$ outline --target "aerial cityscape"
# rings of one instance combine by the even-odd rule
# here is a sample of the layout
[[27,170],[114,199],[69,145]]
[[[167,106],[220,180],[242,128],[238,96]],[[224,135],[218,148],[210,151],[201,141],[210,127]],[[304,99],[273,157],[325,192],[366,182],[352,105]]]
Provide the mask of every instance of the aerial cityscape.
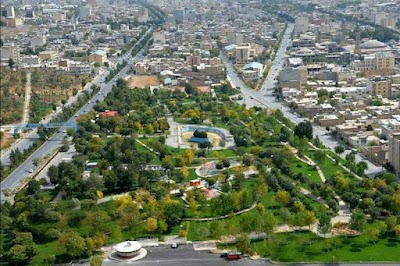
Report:
[[88,265],[92,266],[155,265],[267,265],[271,264],[324,265],[400,265],[400,0],[124,0],[1,0],[0,13],[0,201],[0,265]]

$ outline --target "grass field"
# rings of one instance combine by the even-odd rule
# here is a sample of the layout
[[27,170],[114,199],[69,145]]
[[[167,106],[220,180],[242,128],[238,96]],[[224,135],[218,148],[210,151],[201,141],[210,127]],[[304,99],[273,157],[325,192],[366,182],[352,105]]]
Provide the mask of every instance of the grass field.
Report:
[[258,254],[276,261],[287,262],[325,262],[352,261],[356,262],[365,261],[400,261],[400,239],[387,235],[380,238],[375,244],[370,242],[366,236],[348,237],[336,237],[332,239],[323,239],[311,233],[305,232],[274,234],[270,240],[251,243],[253,247]]
[[314,168],[314,167],[307,164],[299,160],[292,160],[291,163],[291,170],[292,170],[294,174],[302,173],[302,174],[310,177],[310,180],[316,183],[320,183],[322,182],[320,177],[318,173]]

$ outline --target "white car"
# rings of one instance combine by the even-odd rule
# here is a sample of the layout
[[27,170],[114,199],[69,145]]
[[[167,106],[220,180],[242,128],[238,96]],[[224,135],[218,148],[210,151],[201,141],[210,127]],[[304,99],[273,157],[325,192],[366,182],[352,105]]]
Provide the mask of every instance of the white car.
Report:
[[29,173],[33,173],[33,169],[29,169],[28,171]]

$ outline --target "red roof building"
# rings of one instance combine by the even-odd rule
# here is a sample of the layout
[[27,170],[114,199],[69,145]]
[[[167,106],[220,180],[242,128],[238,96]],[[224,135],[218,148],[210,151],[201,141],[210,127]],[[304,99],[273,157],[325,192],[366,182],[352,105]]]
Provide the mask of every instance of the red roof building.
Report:
[[114,117],[118,115],[118,111],[113,111],[107,110],[103,112],[99,112],[98,114],[100,117],[103,116],[110,117]]

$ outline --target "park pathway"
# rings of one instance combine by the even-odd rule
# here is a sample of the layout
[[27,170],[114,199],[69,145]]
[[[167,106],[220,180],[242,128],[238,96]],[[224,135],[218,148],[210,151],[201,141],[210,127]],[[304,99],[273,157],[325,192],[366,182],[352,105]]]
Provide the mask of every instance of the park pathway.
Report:
[[25,124],[29,122],[29,108],[31,97],[31,73],[27,71],[26,76],[25,95],[25,97],[23,111],[22,117],[21,124]]

